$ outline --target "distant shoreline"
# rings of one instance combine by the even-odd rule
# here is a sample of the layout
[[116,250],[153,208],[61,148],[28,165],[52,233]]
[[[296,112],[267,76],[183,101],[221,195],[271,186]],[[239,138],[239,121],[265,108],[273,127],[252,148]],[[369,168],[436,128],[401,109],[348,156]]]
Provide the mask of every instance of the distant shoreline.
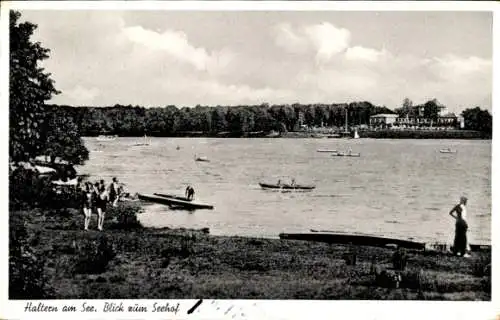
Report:
[[[359,131],[360,138],[383,139],[449,139],[472,140],[492,140],[491,135],[478,131],[464,130],[385,130],[379,130]],[[151,133],[146,135],[150,137],[181,138],[316,138],[321,139],[325,138],[340,139],[348,139],[353,137],[343,137],[337,134],[331,133],[332,134],[315,132],[295,131],[284,133],[254,132],[245,133],[235,132],[222,132],[218,133],[200,132],[190,132],[178,132],[174,134]],[[109,136],[137,138],[141,138],[145,135],[111,134]],[[88,138],[98,137],[98,134],[84,136]]]

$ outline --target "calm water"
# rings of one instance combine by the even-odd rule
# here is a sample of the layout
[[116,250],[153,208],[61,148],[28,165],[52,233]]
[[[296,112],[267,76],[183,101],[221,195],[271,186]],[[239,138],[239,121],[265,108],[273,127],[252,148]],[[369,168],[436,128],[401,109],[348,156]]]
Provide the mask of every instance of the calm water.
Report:
[[[447,214],[463,193],[469,197],[468,209],[471,243],[489,243],[491,223],[491,141],[438,140],[308,139],[215,139],[193,138],[152,138],[149,146],[133,146],[144,141],[140,138],[122,138],[108,142],[100,142],[93,138],[86,138],[85,143],[91,152],[90,159],[79,171],[109,181],[112,176],[116,176],[127,185],[128,191],[146,193],[161,192],[183,194],[187,183],[195,187],[197,201],[215,205],[215,210],[201,210],[191,213],[184,211],[170,211],[165,205],[147,204],[140,220],[147,226],[191,227],[196,228],[209,227],[212,234],[275,237],[281,232],[302,232],[317,229],[368,233],[431,241],[448,241],[452,235],[455,221]],[[298,183],[314,183],[317,187],[313,192],[289,193],[262,190],[258,185],[259,181],[275,182],[282,176],[293,176]],[[326,153],[316,153],[321,148],[344,150],[348,148],[361,153],[361,158],[333,157]],[[448,147],[458,150],[457,154],[440,154],[439,149]],[[209,157],[210,162],[194,162],[194,155]]]

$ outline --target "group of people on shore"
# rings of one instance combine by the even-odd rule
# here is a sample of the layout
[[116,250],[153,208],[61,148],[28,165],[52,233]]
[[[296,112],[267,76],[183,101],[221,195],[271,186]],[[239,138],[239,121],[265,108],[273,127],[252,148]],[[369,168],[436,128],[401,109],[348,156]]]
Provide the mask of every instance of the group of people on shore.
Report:
[[107,187],[104,179],[94,183],[88,181],[83,183],[81,179],[78,180],[77,191],[81,196],[81,205],[84,216],[84,230],[88,230],[91,218],[92,212],[93,211],[97,212],[98,218],[98,222],[97,229],[101,231],[103,230],[104,220],[107,206],[110,204],[116,208],[117,203],[122,192],[122,188],[119,183],[117,178],[113,177],[112,181]]

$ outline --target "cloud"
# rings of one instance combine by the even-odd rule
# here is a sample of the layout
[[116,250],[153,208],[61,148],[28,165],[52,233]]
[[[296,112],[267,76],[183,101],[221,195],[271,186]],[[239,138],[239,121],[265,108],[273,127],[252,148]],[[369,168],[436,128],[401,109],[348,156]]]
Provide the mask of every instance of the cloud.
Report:
[[346,59],[351,60],[359,60],[364,61],[375,62],[379,60],[386,52],[384,51],[378,51],[374,49],[370,48],[366,48],[361,46],[353,46],[355,47],[348,48],[345,53],[345,55]]
[[205,70],[212,70],[217,71],[217,69],[224,68],[232,60],[232,54],[228,50],[210,53],[204,48],[195,46],[189,43],[187,35],[179,31],[167,30],[162,33],[146,29],[140,26],[135,26],[124,28],[123,33],[127,39],[134,43],[143,45],[145,49],[156,50],[163,52],[171,56],[177,61],[188,63],[200,71]]
[[491,73],[492,61],[473,56],[467,57],[459,57],[455,55],[449,54],[442,57],[436,57],[428,61],[431,68],[434,70],[435,74],[443,78],[458,77],[466,77],[477,74]]
[[350,32],[346,29],[338,28],[331,24],[326,22],[319,24],[305,27],[304,32],[312,42],[316,50],[316,57],[319,62],[327,61],[335,55],[342,52],[348,48],[350,37]]
[[276,35],[275,41],[278,46],[282,47],[291,53],[305,53],[309,50],[313,50],[315,54],[317,63],[326,62],[335,55],[342,52],[347,49],[350,39],[350,33],[347,29],[339,28],[327,22],[304,26],[295,31],[290,24],[286,23],[278,25]]
[[303,36],[296,34],[292,27],[289,23],[282,23],[275,27],[276,30],[275,43],[289,52],[289,53],[300,54],[306,53],[308,48],[308,43],[307,39]]

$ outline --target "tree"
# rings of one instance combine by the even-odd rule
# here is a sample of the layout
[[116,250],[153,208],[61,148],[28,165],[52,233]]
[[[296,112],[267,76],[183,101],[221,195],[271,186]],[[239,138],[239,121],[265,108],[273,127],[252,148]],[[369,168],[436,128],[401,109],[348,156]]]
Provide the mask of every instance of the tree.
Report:
[[435,99],[427,101],[423,106],[424,108],[423,116],[424,114],[424,118],[429,119],[433,121],[437,121],[439,114],[440,110],[444,107]]
[[402,107],[395,110],[397,114],[401,117],[404,117],[411,116],[413,112],[413,102],[408,98],[406,98],[403,100]]
[[89,152],[85,147],[81,141],[79,129],[77,125],[73,122],[72,118],[65,115],[61,115],[56,113],[52,113],[47,116],[45,122],[50,129],[45,132],[45,143],[41,150],[44,155],[50,156],[50,161],[53,162],[58,158],[67,161],[72,164],[82,164],[89,158]]
[[46,73],[43,68],[39,67],[39,62],[48,58],[49,49],[43,48],[39,42],[33,43],[30,38],[37,26],[29,22],[18,23],[21,13],[14,11],[10,11],[10,83],[9,92],[10,96],[9,113],[10,124],[9,155],[12,162],[28,161],[45,152],[49,152],[52,158],[58,157],[74,164],[81,164],[88,159],[88,151],[81,140],[78,128],[74,123],[69,114],[63,108],[46,106],[45,101],[50,100],[53,95],[59,93],[54,86],[54,82],[50,77],[50,73]]
[[9,112],[10,127],[9,152],[10,160],[15,162],[28,160],[37,156],[42,146],[40,140],[45,126],[43,125],[44,102],[50,99],[53,94],[59,93],[54,86],[54,82],[50,77],[50,73],[45,73],[43,68],[38,66],[39,62],[48,58],[49,49],[43,48],[39,42],[33,43],[30,38],[37,26],[29,22],[18,23],[21,13],[14,11],[10,11],[10,84],[9,91],[10,97]]
[[480,131],[490,135],[492,134],[492,116],[488,110],[483,110],[478,107],[466,109],[461,113],[464,119],[464,123],[465,129],[472,130]]

